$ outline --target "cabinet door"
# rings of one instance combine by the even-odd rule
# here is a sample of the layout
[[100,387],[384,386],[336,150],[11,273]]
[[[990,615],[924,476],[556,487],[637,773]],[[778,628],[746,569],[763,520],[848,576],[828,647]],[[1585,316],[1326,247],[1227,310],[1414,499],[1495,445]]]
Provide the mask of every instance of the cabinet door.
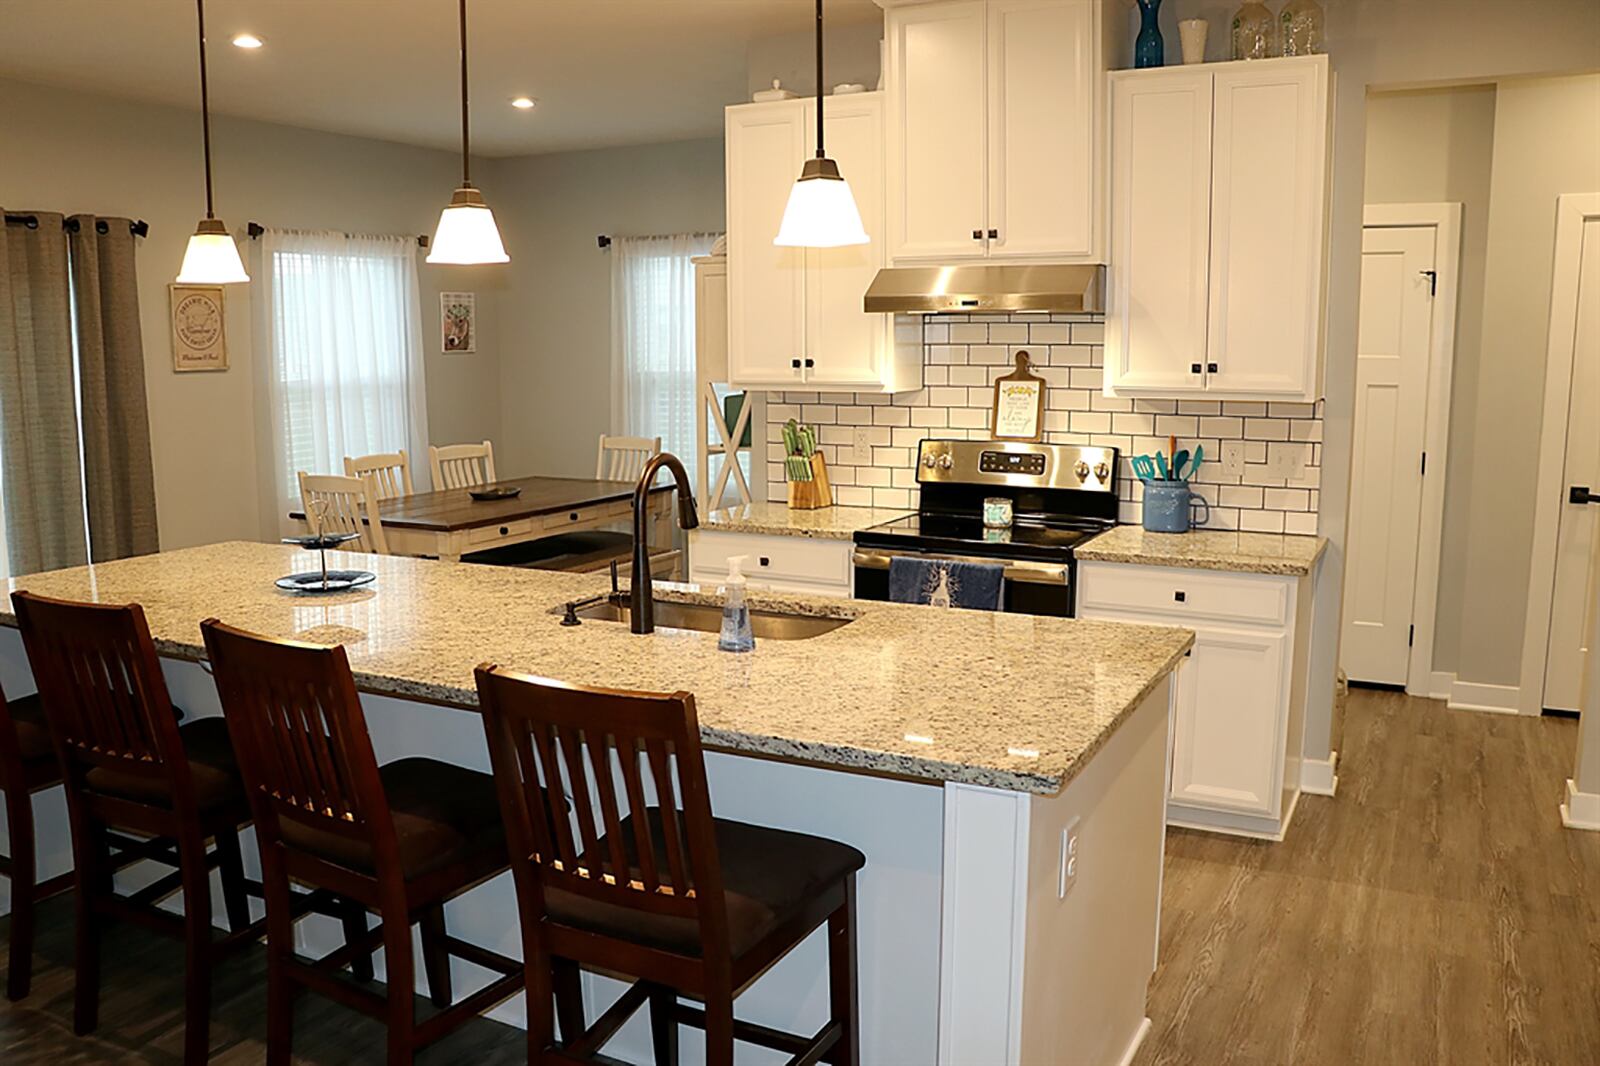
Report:
[[1215,392],[1315,399],[1320,334],[1327,120],[1325,56],[1233,66],[1215,75],[1211,226],[1210,297],[1207,362],[1218,368],[1208,375],[1208,387]]
[[889,136],[889,182],[895,193],[889,227],[889,254],[892,259],[917,258],[947,261],[983,257],[985,218],[985,4],[980,0],[895,7],[888,12],[889,65],[888,80],[893,92]]
[[1089,257],[1094,253],[1095,129],[1098,58],[1095,5],[1085,0],[991,0],[988,7],[987,130],[987,245],[989,257]]
[[731,107],[726,112],[727,221],[729,326],[728,345],[730,383],[741,386],[782,388],[800,384],[804,351],[804,249],[774,246],[789,194],[805,157],[805,107],[801,101]]
[[1112,78],[1111,211],[1104,382],[1109,393],[1183,394],[1204,390],[1210,214],[1212,77],[1207,71],[1180,69]]
[[1174,726],[1171,800],[1188,805],[1275,815],[1279,806],[1283,760],[1283,714],[1287,701],[1288,638],[1284,633],[1217,628],[1196,629],[1196,646],[1179,667]]
[[[826,148],[850,186],[871,243],[862,245],[806,251],[806,353],[813,363],[805,372],[806,384],[817,387],[878,388],[884,384],[884,368],[888,355],[893,316],[864,313],[863,296],[884,261],[883,94],[874,93],[826,98]],[[815,102],[806,106],[808,129],[815,121]]]

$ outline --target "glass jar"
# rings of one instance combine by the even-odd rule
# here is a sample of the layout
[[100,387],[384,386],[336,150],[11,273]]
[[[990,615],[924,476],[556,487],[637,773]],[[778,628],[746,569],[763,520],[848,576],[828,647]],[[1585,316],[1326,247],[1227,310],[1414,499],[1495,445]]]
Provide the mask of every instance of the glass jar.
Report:
[[1301,56],[1318,54],[1323,51],[1324,16],[1322,7],[1314,0],[1289,0],[1279,15],[1282,52],[1283,56]]
[[983,500],[983,526],[988,529],[1007,529],[1013,525],[1013,500],[1008,497],[988,497]]
[[1237,60],[1271,58],[1279,55],[1277,21],[1266,6],[1256,0],[1247,0],[1234,15],[1231,23],[1232,43],[1232,59]]

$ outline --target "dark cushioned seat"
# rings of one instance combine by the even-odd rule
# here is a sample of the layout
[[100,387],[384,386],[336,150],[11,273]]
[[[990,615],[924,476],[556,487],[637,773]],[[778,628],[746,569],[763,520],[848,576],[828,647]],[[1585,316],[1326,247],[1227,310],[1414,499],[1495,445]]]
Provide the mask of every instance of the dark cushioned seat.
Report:
[[[219,717],[207,717],[180,727],[178,732],[188,758],[198,805],[203,814],[229,803],[245,804],[245,795],[225,721]],[[86,786],[96,792],[160,806],[170,806],[170,798],[164,780],[127,773],[108,767],[96,767],[87,771],[84,778]]]
[[[504,850],[504,831],[492,776],[422,756],[392,761],[378,770],[392,814],[402,867],[408,879],[485,851]],[[374,866],[370,846],[283,817],[280,822],[284,843],[340,865],[370,873]]]
[[[851,846],[820,837],[713,818],[713,822],[724,883],[731,953],[736,959],[774,929],[796,915],[829,886],[865,866],[865,855]],[[563,891],[546,892],[546,906],[551,919],[563,925],[693,957],[701,955],[698,921],[656,914],[601,902]],[[665,871],[665,844],[658,807],[647,810],[659,866]],[[622,821],[621,828],[630,862],[637,857],[631,816]],[[606,840],[601,838],[599,852],[606,854]]]
[[16,729],[21,757],[24,763],[55,758],[55,753],[39,696],[35,693],[7,701],[7,709]]

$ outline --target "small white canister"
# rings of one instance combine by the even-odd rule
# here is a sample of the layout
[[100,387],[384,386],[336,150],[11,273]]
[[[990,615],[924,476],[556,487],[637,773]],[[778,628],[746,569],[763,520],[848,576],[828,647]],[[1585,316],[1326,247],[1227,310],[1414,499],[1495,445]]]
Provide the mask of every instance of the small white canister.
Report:
[[1203,19],[1196,18],[1179,21],[1179,27],[1182,57],[1183,64],[1196,64],[1204,61],[1205,49],[1208,33],[1208,22]]
[[983,502],[983,525],[989,529],[1007,529],[1012,526],[1014,517],[1013,500],[1007,497],[986,497]]

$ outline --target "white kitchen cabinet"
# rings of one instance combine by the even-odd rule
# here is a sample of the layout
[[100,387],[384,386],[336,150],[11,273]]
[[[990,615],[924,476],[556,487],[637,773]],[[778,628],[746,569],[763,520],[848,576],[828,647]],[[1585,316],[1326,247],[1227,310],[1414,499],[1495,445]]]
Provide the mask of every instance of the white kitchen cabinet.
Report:
[[883,94],[864,93],[826,98],[826,148],[850,186],[871,242],[865,245],[823,249],[781,248],[773,245],[791,189],[804,161],[815,152],[816,100],[802,99],[731,107],[726,110],[729,342],[729,380],[736,387],[764,389],[801,388],[893,392],[922,387],[921,351],[893,344],[893,316],[866,313],[861,305],[865,291],[885,261],[885,192],[883,178]]
[[743,570],[750,588],[847,597],[852,593],[852,541],[765,534],[727,532],[709,528],[699,528],[689,533],[689,575],[691,581],[713,586],[723,583],[728,573],[728,559],[737,556],[747,556]]
[[954,262],[1002,258],[1060,261],[1098,261],[1100,245],[1101,76],[1123,43],[1126,11],[1106,9],[1106,0],[953,0],[891,7],[887,15],[889,116],[888,147],[889,259],[898,262]]
[[1268,839],[1283,839],[1299,796],[1310,619],[1308,577],[1225,573],[1082,560],[1079,564],[1079,618],[1181,626],[1196,632],[1196,644],[1176,673],[1168,813],[1169,824]]
[[1325,255],[1329,71],[1326,55],[1119,73],[1111,77],[1110,271],[1108,275],[1105,391],[1110,395],[1142,397],[1205,395],[1209,398],[1313,401],[1321,397],[1322,278]]

